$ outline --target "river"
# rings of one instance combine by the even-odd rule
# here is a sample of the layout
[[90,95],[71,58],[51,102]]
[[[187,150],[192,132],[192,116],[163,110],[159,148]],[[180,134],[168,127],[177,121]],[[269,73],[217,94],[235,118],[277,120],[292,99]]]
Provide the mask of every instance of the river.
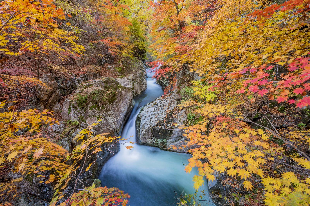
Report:
[[[120,141],[120,151],[106,163],[102,169],[99,179],[101,180],[103,186],[112,187],[116,187],[130,195],[129,206],[173,206],[178,204],[181,195],[190,194],[194,194],[195,192],[192,179],[194,175],[198,173],[195,169],[189,174],[184,171],[184,166],[188,163],[187,160],[190,156],[186,154],[177,153],[165,151],[152,147],[134,144],[136,140],[136,131],[135,124],[136,118],[141,108],[148,103],[163,95],[163,90],[152,77],[152,73],[147,72],[147,89],[140,95],[135,98],[135,104],[132,112],[122,132],[122,139],[127,139]],[[204,185],[198,192],[197,199],[201,205],[214,205],[208,196],[207,181]],[[130,149],[127,149],[126,146],[134,146]]]

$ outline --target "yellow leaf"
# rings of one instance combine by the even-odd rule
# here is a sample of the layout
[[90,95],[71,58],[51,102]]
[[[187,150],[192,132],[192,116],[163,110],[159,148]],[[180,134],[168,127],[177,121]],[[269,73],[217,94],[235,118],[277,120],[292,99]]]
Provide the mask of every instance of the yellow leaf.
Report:
[[134,147],[132,146],[126,146],[126,149],[132,149]]
[[241,178],[246,179],[250,176],[250,173],[247,171],[243,169],[241,169],[241,171],[240,169],[238,173]]
[[277,63],[280,65],[282,66],[286,63],[282,61]]
[[55,178],[55,175],[51,174],[48,181],[44,183],[46,183],[46,184],[54,182]]
[[32,147],[30,144],[23,152],[23,153],[27,153]]
[[244,181],[243,183],[244,187],[248,190],[251,190],[253,187],[251,182],[249,181]]
[[260,133],[260,135],[264,134],[264,131],[262,129],[258,129],[257,131],[259,135]]
[[196,174],[193,178],[194,183],[194,187],[197,191],[198,190],[200,186],[204,185],[204,181],[202,176],[198,176]]
[[86,169],[86,171],[88,171],[92,165],[94,163],[89,164],[89,165]]
[[264,176],[263,170],[261,169],[257,169],[256,172],[256,174],[263,178]]
[[282,175],[283,181],[283,183],[287,185],[288,186],[289,186],[292,184],[290,183],[299,184],[299,181],[293,172],[287,172]]
[[10,161],[15,158],[18,153],[19,152],[13,152],[9,154],[7,159],[9,160],[7,161]]
[[5,101],[4,101],[0,103],[0,109],[4,107],[5,105]]
[[235,169],[229,169],[228,171],[227,169],[227,174],[231,176],[235,176],[237,172]]
[[264,134],[262,136],[263,141],[264,140],[268,140],[268,136]]
[[208,180],[213,181],[215,180],[215,176],[213,175],[207,174],[206,176]]
[[22,171],[24,169],[25,165],[24,161],[23,163],[20,164],[18,168],[19,171]]
[[23,177],[18,178],[14,179],[13,178],[13,182],[19,182],[23,180]]
[[185,165],[185,171],[188,173],[190,173],[192,169],[192,166],[191,168],[188,164],[186,167]]
[[307,160],[303,158],[294,158],[295,161],[300,165],[306,168],[306,169],[310,169],[310,162]]

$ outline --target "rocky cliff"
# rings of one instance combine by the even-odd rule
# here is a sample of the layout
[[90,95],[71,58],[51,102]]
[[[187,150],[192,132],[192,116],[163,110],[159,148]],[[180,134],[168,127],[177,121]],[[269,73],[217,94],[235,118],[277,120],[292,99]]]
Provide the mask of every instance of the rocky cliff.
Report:
[[[52,75],[43,77],[42,81],[48,85],[48,87],[37,88],[39,92],[36,95],[37,100],[32,103],[31,107],[42,108],[52,108],[59,120],[59,124],[50,127],[50,133],[58,139],[57,143],[69,151],[71,151],[77,144],[74,139],[75,135],[88,126],[100,120],[99,124],[94,129],[95,134],[107,133],[112,136],[116,136],[120,135],[123,126],[133,107],[133,97],[139,94],[146,89],[145,69],[142,64],[135,64],[130,73],[123,74],[118,77],[102,77],[94,75],[76,78],[58,78]],[[93,164],[87,172],[86,167],[80,166],[77,173],[81,174],[78,178],[78,189],[91,185],[98,176],[103,166],[119,149],[119,145],[113,142],[112,144],[102,145],[100,152],[89,156],[84,163],[86,165]],[[34,186],[38,192],[35,197],[21,196],[17,204],[25,206],[47,204],[53,195],[53,189],[44,184]],[[67,189],[68,192],[73,191],[70,185]],[[39,197],[49,197],[42,201]]]

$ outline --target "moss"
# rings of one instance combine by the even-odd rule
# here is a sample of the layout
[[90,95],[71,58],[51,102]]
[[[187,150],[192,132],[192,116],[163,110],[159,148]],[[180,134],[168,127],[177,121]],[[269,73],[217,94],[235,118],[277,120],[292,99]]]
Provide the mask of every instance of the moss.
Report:
[[79,122],[75,120],[70,120],[66,123],[70,126],[74,126],[75,127],[79,125]]
[[193,113],[189,113],[187,116],[187,125],[191,125],[189,126],[197,124],[203,120],[203,117],[199,115]]
[[68,110],[68,114],[69,116],[72,110],[71,105],[71,104],[70,102]]
[[194,96],[194,90],[190,87],[185,87],[181,89],[181,95],[183,100],[189,100],[193,98]]
[[[80,125],[79,121],[75,120],[69,120],[65,122],[65,127],[62,133],[61,134],[61,139],[65,138],[66,137],[70,136],[74,133],[75,129],[76,128]],[[58,144],[62,145],[61,144],[60,141]]]
[[278,111],[282,113],[284,113],[286,111],[287,107],[285,105],[281,105],[278,107]]
[[301,122],[302,123],[300,123],[297,125],[299,129],[300,129],[304,130],[306,126],[306,124],[305,124]]
[[83,123],[81,122],[86,123],[86,121],[84,117],[85,116],[79,116],[78,121],[79,123]]
[[83,89],[85,89],[89,88],[93,86],[93,84],[85,84],[84,86],[83,84]]
[[87,107],[88,103],[88,98],[87,94],[86,96],[84,96],[80,94],[78,94],[75,100],[76,100],[77,105],[79,108],[83,108],[82,109]]
[[98,89],[94,90],[87,94],[77,94],[76,98],[75,99],[76,105],[74,106],[80,108],[78,109],[86,110],[90,104],[89,110],[104,110],[108,104],[112,104],[116,101],[118,92],[121,88],[121,87],[117,81],[116,81],[112,78],[105,78],[103,81],[104,84],[103,89]]
[[116,100],[117,96],[117,91],[113,89],[110,89],[106,90],[96,90],[92,91],[89,95],[89,100],[91,104],[90,110],[96,109],[100,109],[101,110],[106,108],[104,107],[108,104],[111,104]]
[[123,74],[123,70],[122,67],[118,67],[114,69],[118,72],[118,73]]

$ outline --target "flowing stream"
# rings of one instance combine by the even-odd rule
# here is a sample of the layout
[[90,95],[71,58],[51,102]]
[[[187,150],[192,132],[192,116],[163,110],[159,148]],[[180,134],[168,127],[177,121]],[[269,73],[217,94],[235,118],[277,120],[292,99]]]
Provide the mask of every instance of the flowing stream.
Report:
[[[142,94],[135,98],[135,104],[132,113],[123,129],[122,136],[123,139],[120,143],[120,151],[106,163],[102,169],[99,179],[101,180],[103,186],[112,187],[116,187],[130,195],[129,206],[176,206],[182,194],[183,198],[185,194],[195,194],[192,178],[198,172],[193,169],[190,175],[184,171],[184,166],[188,163],[187,160],[190,156],[187,154],[183,154],[165,151],[159,149],[154,147],[133,144],[136,140],[135,132],[136,132],[135,124],[136,118],[141,108],[148,103],[153,101],[163,94],[163,90],[156,82],[156,80],[151,78],[152,74],[147,72],[148,76],[147,81],[147,88]],[[210,199],[207,187],[207,181],[197,194],[197,199],[201,205],[214,205]],[[134,146],[130,149],[127,149],[126,146]]]

